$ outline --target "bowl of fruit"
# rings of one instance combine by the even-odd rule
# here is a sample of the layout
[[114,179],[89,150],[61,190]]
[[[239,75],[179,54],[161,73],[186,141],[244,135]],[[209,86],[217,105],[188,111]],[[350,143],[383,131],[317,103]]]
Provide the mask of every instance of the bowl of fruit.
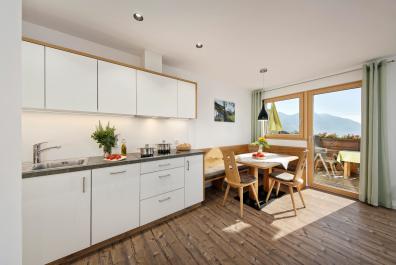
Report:
[[252,158],[254,159],[263,160],[265,159],[265,154],[262,152],[256,152],[252,154]]
[[110,155],[109,155],[105,158],[103,159],[106,161],[119,161],[123,160],[127,158],[127,156],[124,156],[120,154],[112,154]]

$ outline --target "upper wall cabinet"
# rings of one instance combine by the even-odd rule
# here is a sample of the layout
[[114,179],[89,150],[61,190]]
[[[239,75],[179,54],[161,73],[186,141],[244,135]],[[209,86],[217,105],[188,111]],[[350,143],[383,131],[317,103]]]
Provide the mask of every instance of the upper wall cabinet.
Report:
[[97,60],[87,57],[51,48],[46,47],[46,54],[45,58],[46,64],[46,106],[48,109],[63,110],[80,111],[97,112]]
[[137,71],[137,114],[139,115],[161,117],[177,117],[177,106],[178,102],[177,97],[177,80],[170,78],[142,71]]
[[122,66],[102,61],[98,61],[98,111],[104,113],[135,115],[136,113],[136,70]]
[[39,45],[27,42],[22,42],[22,85],[23,89],[22,94],[22,106],[26,108],[44,108],[45,106],[44,100],[45,96],[44,87],[44,69],[45,71],[44,62],[44,46]]
[[192,83],[182,81],[178,81],[178,118],[186,118],[191,119],[196,118],[196,85]]

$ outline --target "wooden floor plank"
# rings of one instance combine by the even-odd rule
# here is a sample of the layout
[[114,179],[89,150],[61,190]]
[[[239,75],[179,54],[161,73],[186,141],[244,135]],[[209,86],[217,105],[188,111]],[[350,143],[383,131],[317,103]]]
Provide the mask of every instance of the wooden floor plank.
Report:
[[390,264],[396,264],[396,211],[373,207],[356,201],[315,190],[304,190],[303,194],[307,207],[303,208],[298,196],[295,195],[298,215],[294,217],[289,195],[277,199],[260,211],[244,205],[244,218],[239,218],[239,202],[231,197],[236,193],[231,193],[225,206],[221,205],[223,192],[208,189],[205,202],[197,209],[169,220],[157,226],[138,233],[122,241],[75,261],[73,265],[86,265],[101,264],[105,265],[150,264],[208,264],[212,265],[227,264]]

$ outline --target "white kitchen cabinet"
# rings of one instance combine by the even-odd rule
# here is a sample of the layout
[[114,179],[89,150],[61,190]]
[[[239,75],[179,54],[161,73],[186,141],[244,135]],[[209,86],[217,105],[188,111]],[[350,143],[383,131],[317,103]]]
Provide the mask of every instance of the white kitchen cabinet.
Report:
[[177,117],[177,81],[178,80],[142,71],[137,71],[137,114],[145,116],[166,117]]
[[114,64],[102,61],[98,61],[98,111],[102,113],[123,114],[132,115],[136,115],[136,70],[134,69]]
[[81,171],[77,172],[36,177],[23,179],[22,184],[23,241],[23,265],[30,265],[45,264],[73,253],[90,246],[90,197],[91,199],[90,187],[91,171]]
[[184,158],[182,157],[176,157],[178,158],[164,159],[153,161],[145,162],[141,164],[141,171],[140,169],[141,174],[145,174],[147,173],[159,171],[169,169],[181,167],[184,167]]
[[184,208],[184,188],[170,192],[154,197],[148,199],[142,200],[140,205],[141,209],[140,214],[140,225],[144,225],[151,222],[181,210]]
[[184,187],[184,167],[179,167],[181,168],[176,168],[172,169],[159,171],[142,175],[141,177],[140,198],[145,199]]
[[185,207],[188,207],[203,201],[203,155],[195,155],[193,156],[189,156],[185,157]]
[[192,83],[182,81],[178,80],[178,118],[183,118],[192,119],[196,118],[196,85]]
[[117,166],[92,170],[92,245],[128,231],[139,226],[139,207],[140,203],[139,192],[139,164],[131,164],[129,165]]
[[23,41],[22,44],[22,106],[25,108],[32,108],[43,109],[45,106],[44,99],[45,101],[45,96],[44,73],[45,69],[44,62],[44,46],[35,44],[28,42]]
[[46,73],[45,77],[46,83],[46,108],[48,109],[61,110],[78,111],[97,112],[97,60],[87,57],[59,50],[46,47],[45,59],[46,63]]

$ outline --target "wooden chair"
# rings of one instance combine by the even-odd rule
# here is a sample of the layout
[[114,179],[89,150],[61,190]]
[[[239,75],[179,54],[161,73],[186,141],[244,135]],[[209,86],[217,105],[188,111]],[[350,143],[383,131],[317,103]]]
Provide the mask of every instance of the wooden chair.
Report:
[[270,196],[275,184],[277,184],[276,196],[278,195],[280,186],[282,184],[288,186],[291,197],[293,207],[295,215],[297,215],[297,212],[294,199],[293,192],[294,186],[297,190],[305,209],[306,206],[302,194],[301,195],[300,185],[304,182],[302,176],[303,176],[307,160],[307,155],[308,151],[306,149],[303,154],[300,158],[297,165],[296,170],[294,174],[287,172],[280,172],[272,173],[269,177],[270,184],[270,188],[268,194],[266,198],[266,202],[268,202]]
[[237,188],[239,192],[240,204],[240,216],[243,217],[243,190],[245,187],[249,187],[254,195],[256,201],[258,206],[260,205],[259,203],[258,196],[255,191],[254,184],[258,181],[253,175],[245,174],[241,174],[238,170],[237,164],[235,160],[235,155],[233,151],[223,151],[223,156],[225,171],[225,181],[227,185],[223,202],[224,207],[230,188]]

